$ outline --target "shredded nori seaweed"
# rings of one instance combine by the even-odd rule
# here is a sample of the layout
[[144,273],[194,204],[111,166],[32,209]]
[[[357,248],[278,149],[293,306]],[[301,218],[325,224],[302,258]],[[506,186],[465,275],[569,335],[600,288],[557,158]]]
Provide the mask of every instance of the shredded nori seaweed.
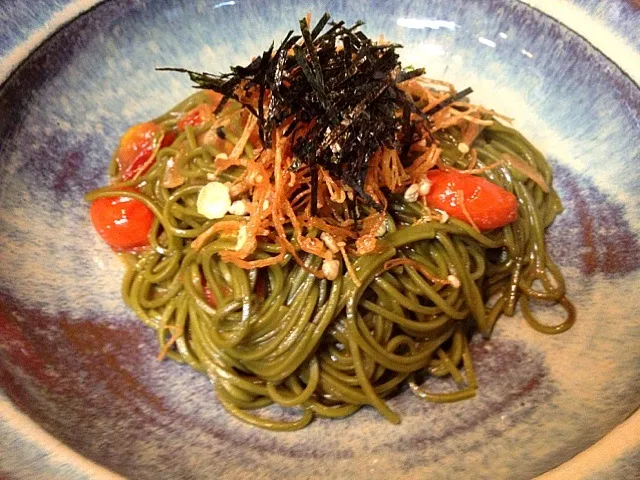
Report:
[[[265,147],[270,147],[273,129],[290,121],[284,135],[294,134],[293,152],[296,166],[309,165],[311,174],[312,215],[317,213],[317,167],[321,166],[355,190],[356,202],[350,202],[349,209],[357,212],[357,200],[380,211],[382,207],[366,193],[364,186],[369,161],[381,146],[397,149],[404,163],[417,130],[417,122],[429,126],[429,117],[472,91],[467,89],[445,100],[425,113],[418,109],[411,98],[398,88],[398,84],[423,74],[424,69],[402,68],[396,50],[402,46],[398,44],[377,44],[357,29],[363,24],[359,21],[347,28],[342,21],[334,23],[326,13],[311,31],[305,18],[300,20],[300,36],[290,30],[275,52],[273,42],[269,49],[246,66],[234,66],[228,74],[201,73],[179,68],[165,68],[157,69],[188,73],[196,88],[210,89],[241,103],[257,118],[261,141]],[[296,136],[295,132],[300,125],[311,126],[305,135]]]

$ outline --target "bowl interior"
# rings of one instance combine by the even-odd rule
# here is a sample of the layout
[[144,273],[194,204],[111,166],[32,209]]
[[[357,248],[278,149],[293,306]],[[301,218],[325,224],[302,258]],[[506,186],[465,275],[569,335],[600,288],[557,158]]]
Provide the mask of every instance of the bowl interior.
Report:
[[[131,478],[183,477],[187,478],[236,477],[245,473],[265,477],[306,478],[316,472],[342,477],[365,473],[376,478],[424,478],[428,473],[441,478],[467,473],[476,478],[529,478],[562,463],[610,431],[640,405],[640,324],[634,322],[640,305],[634,293],[640,285],[640,146],[640,92],[635,84],[588,43],[541,13],[513,0],[420,0],[342,2],[242,0],[228,1],[112,0],[76,19],[44,44],[13,74],[0,91],[0,132],[0,388],[40,426],[89,459]],[[131,124],[154,117],[191,93],[184,77],[153,71],[157,65],[223,72],[230,64],[244,63],[286,34],[308,10],[317,19],[326,9],[337,19],[366,21],[365,32],[403,43],[403,63],[426,67],[428,75],[475,89],[472,99],[516,119],[514,124],[542,150],[556,167],[556,185],[567,208],[548,232],[549,248],[566,275],[569,293],[578,308],[578,323],[569,332],[552,338],[532,331],[520,317],[501,320],[491,341],[474,340],[473,349],[481,389],[475,399],[451,405],[426,404],[406,392],[389,403],[404,419],[400,426],[389,425],[368,408],[343,421],[317,421],[301,433],[281,434],[261,431],[234,420],[221,409],[206,378],[179,364],[156,362],[156,339],[125,307],[118,292],[123,267],[92,231],[83,194],[106,181],[106,166],[122,132]]]

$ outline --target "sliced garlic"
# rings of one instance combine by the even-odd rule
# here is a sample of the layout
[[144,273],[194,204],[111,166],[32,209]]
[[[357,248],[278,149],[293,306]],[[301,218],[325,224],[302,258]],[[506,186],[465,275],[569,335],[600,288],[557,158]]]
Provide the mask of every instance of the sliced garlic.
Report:
[[231,198],[229,192],[229,187],[225,184],[216,181],[206,184],[200,191],[197,200],[197,209],[198,213],[209,219],[218,219],[224,217],[231,206]]

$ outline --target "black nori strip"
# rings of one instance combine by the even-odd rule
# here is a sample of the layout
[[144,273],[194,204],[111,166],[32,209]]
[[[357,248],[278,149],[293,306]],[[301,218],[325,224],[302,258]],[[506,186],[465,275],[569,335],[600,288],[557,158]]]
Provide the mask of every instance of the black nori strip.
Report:
[[315,40],[328,23],[331,17],[330,16],[326,11],[316,25],[311,33],[311,37]]
[[[381,146],[398,149],[404,165],[407,160],[408,153],[417,133],[424,132],[430,139],[430,116],[470,93],[472,89],[466,89],[448,98],[425,113],[421,112],[412,100],[398,88],[398,84],[423,74],[423,69],[402,69],[396,51],[402,45],[394,44],[378,45],[357,29],[363,24],[359,21],[347,28],[343,22],[330,22],[330,16],[326,13],[311,31],[305,19],[299,21],[301,35],[294,35],[290,30],[274,54],[274,45],[247,65],[232,67],[230,73],[217,75],[178,68],[158,69],[188,73],[196,88],[211,89],[223,95],[223,102],[231,98],[243,104],[258,120],[261,139],[266,148],[271,146],[273,129],[286,122],[290,123],[283,135],[293,135],[293,151],[295,168],[307,163],[311,172],[312,214],[317,212],[318,165],[353,189],[355,199],[347,204],[352,214],[358,211],[358,203],[381,210],[380,206],[363,190],[369,161]],[[313,120],[315,125],[304,135],[296,135],[297,128]],[[245,91],[239,96],[239,88]]]
[[311,194],[311,198],[317,200],[311,202],[311,215],[316,216],[318,207],[317,202],[318,180],[318,174],[317,165],[312,154],[310,162],[309,163],[310,169]]
[[225,97],[227,96],[223,97],[214,110],[214,114],[216,115],[220,113],[224,108],[228,102],[229,101],[229,97]]
[[259,134],[261,138],[264,138],[264,127],[265,123],[264,110],[264,105],[266,86],[266,77],[268,73],[268,65],[270,61],[274,47],[273,41],[270,47],[262,56],[259,67],[259,72],[257,78],[259,86],[258,113],[257,117],[258,121]]
[[311,68],[315,78],[315,82],[310,82],[326,109],[325,100],[326,102],[324,80],[316,46],[314,45],[312,36],[305,18],[300,21],[300,27],[306,49],[306,52],[310,59]]
[[458,92],[447,98],[430,109],[426,112],[424,112],[424,116],[432,116],[439,111],[445,108],[455,102],[465,97],[474,91],[471,87],[468,87],[463,90]]
[[402,133],[403,137],[402,141],[402,145],[399,157],[402,164],[405,163],[411,146],[413,142],[413,129],[410,118],[411,110],[408,104],[404,102],[403,106],[402,125]]

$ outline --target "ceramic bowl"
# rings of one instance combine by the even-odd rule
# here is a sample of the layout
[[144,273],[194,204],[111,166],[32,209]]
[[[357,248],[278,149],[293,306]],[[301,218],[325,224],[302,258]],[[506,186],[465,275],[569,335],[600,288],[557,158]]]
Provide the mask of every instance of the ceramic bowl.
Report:
[[[631,1],[530,2],[533,6],[513,0],[281,1],[142,0],[26,2],[4,0],[0,46],[3,57],[0,96],[0,414],[0,474],[12,478],[104,478],[114,474],[134,478],[371,478],[452,478],[523,479],[542,474],[581,454],[558,471],[572,478],[634,478],[640,468],[640,428],[629,418],[640,404],[640,100],[637,26],[640,20],[637,4]],[[560,336],[546,336],[529,329],[521,317],[501,320],[490,342],[475,340],[472,347],[481,389],[473,400],[447,405],[427,404],[406,393],[389,401],[404,420],[393,427],[368,407],[342,421],[319,420],[300,432],[284,434],[262,431],[239,422],[222,411],[206,378],[181,365],[156,361],[157,347],[154,335],[122,303],[119,288],[123,267],[92,230],[83,193],[106,182],[106,166],[121,134],[129,125],[154,117],[190,93],[187,78],[153,70],[160,65],[219,71],[246,61],[286,33],[309,10],[317,19],[325,10],[345,21],[364,20],[366,33],[404,43],[403,62],[426,67],[429,76],[474,88],[473,99],[516,119],[514,124],[546,154],[557,172],[555,184],[567,209],[548,231],[549,249],[566,276],[569,294],[579,310],[576,326]]]

